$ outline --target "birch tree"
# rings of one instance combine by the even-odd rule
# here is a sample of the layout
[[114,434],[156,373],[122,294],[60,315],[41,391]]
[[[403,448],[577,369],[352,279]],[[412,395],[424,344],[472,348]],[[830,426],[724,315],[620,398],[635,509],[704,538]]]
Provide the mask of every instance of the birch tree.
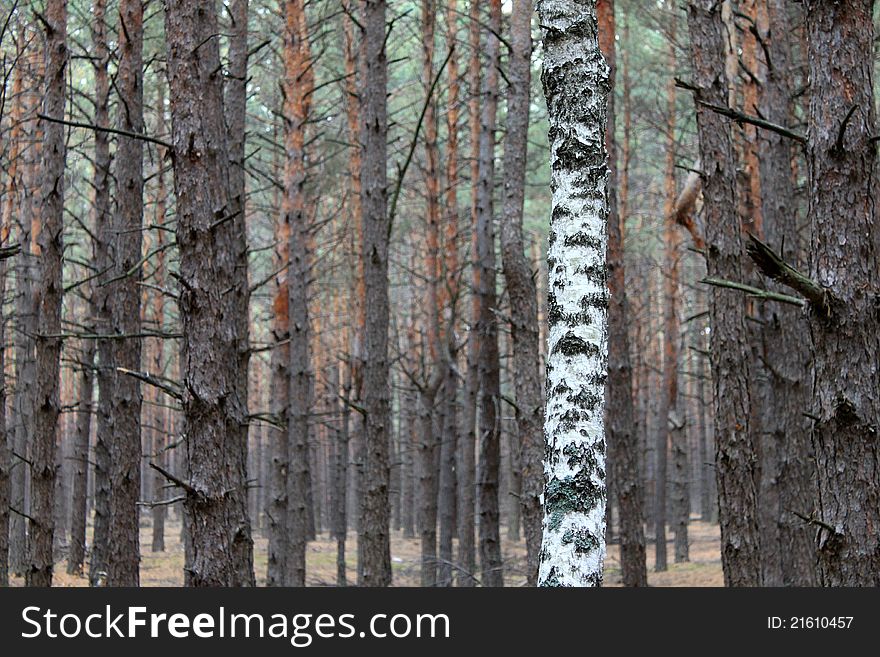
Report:
[[606,254],[607,174],[605,139],[606,105],[609,88],[609,69],[599,49],[595,1],[589,0],[540,0],[537,8],[543,32],[544,59],[542,79],[550,120],[552,206],[548,258],[549,279],[547,383],[545,473],[543,534],[538,582],[542,586],[597,586],[601,584],[605,551],[605,441],[603,421],[607,352],[607,325]]

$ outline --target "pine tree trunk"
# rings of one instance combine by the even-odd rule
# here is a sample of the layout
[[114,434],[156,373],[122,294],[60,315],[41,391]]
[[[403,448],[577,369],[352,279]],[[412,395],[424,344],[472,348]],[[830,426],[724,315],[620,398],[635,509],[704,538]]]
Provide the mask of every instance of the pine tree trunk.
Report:
[[[92,586],[103,584],[106,579],[110,522],[110,462],[109,445],[112,428],[111,398],[115,375],[111,368],[111,340],[98,338],[96,342],[98,397],[96,408],[96,436],[93,456],[94,464],[94,502],[93,537],[89,557],[89,581]],[[112,233],[112,219],[110,195],[110,171],[111,163],[109,134],[97,130],[94,135],[94,237],[92,242],[94,269],[100,273],[92,289],[90,307],[97,335],[107,335],[110,331],[110,319],[108,285],[101,284],[110,278],[110,257],[109,244]],[[110,82],[108,70],[110,53],[107,39],[106,0],[99,0],[95,5],[95,20],[92,37],[95,53],[95,120],[98,125],[109,125],[109,102]]]
[[[439,452],[440,466],[438,487],[439,493],[438,507],[439,523],[438,566],[438,585],[447,587],[453,585],[453,567],[454,563],[453,542],[456,522],[456,448],[458,427],[457,416],[457,402],[458,376],[455,370],[450,364],[444,363],[445,378],[441,385],[441,402],[444,406],[443,417],[443,427],[440,433],[440,441]],[[451,337],[446,345],[452,342]]]
[[[439,306],[446,308],[446,345],[445,380],[443,384],[444,416],[445,427],[443,431],[440,452],[439,510],[440,520],[439,557],[439,584],[450,587],[453,582],[453,538],[457,533],[457,505],[459,496],[457,491],[459,416],[459,378],[457,370],[458,346],[456,338],[458,317],[458,298],[460,293],[458,227],[459,218],[458,193],[460,94],[460,79],[459,62],[456,52],[451,52],[447,66],[449,83],[446,118],[447,134],[446,157],[446,179],[444,247],[444,284],[441,289],[443,300]],[[457,0],[447,0],[447,44],[449,49],[457,47],[459,14]]]
[[[339,404],[340,420],[340,428],[337,438],[335,480],[332,484],[335,490],[335,504],[332,510],[333,516],[333,529],[337,543],[337,575],[336,582],[337,586],[345,586],[347,582],[347,570],[345,554],[347,533],[347,514],[346,499],[348,474],[350,410],[346,402],[350,393],[351,384],[350,379],[350,371],[346,366],[346,372],[341,391],[343,398]],[[339,376],[337,368],[334,382],[334,390],[339,390]],[[338,367],[345,367],[345,363],[340,363]]]
[[70,537],[67,570],[68,574],[82,575],[86,550],[87,500],[89,461],[89,443],[91,434],[94,394],[94,364],[96,349],[95,340],[88,338],[81,341],[77,410],[72,459],[73,468],[70,519]]
[[600,586],[605,552],[605,438],[603,426],[605,376],[607,361],[607,318],[606,262],[607,174],[605,139],[606,107],[610,73],[598,46],[596,3],[571,0],[542,0],[537,4],[544,45],[543,84],[550,120],[552,206],[548,258],[549,280],[547,386],[544,514],[539,584],[543,586]]
[[[31,454],[32,501],[30,515],[34,520],[30,525],[28,540],[28,561],[25,579],[27,586],[51,586],[53,573],[54,501],[56,470],[56,447],[60,407],[59,384],[61,341],[62,272],[64,196],[64,179],[66,148],[64,128],[60,123],[45,122],[40,180],[40,214],[41,228],[37,239],[39,256],[37,315],[37,335],[35,347],[36,372],[34,430]],[[43,15],[46,32],[46,68],[44,76],[43,114],[55,118],[64,117],[67,61],[67,0],[49,0]]]
[[[709,375],[706,366],[706,356],[699,353],[698,364],[696,371],[696,414],[698,447],[697,454],[699,461],[700,483],[700,503],[701,521],[711,523],[717,514],[717,509],[713,509],[712,486],[714,475],[708,444],[706,409],[707,403],[705,389],[705,383]],[[698,349],[702,349],[703,337],[703,327],[701,323],[695,326],[695,344]]]
[[290,225],[290,266],[288,271],[289,317],[289,370],[290,382],[288,416],[287,535],[287,552],[285,560],[285,586],[305,586],[305,565],[306,545],[309,535],[308,510],[310,506],[309,488],[309,418],[312,405],[309,300],[311,274],[308,247],[310,227],[305,204],[306,128],[309,117],[313,79],[312,66],[304,4],[301,0],[290,0],[285,4],[284,63],[285,76],[284,133],[285,152],[284,183],[281,210],[283,216],[282,223]]
[[[680,330],[679,301],[681,292],[679,287],[680,269],[679,237],[674,215],[676,196],[675,167],[676,150],[676,89],[674,80],[669,79],[667,89],[668,111],[664,206],[664,239],[665,251],[664,284],[663,379],[664,401],[660,417],[661,425],[659,435],[663,434],[664,450],[658,452],[658,459],[664,461],[662,469],[668,473],[666,458],[671,455],[672,477],[664,477],[665,481],[658,481],[658,486],[663,486],[664,508],[668,490],[671,503],[657,519],[664,523],[663,534],[665,542],[665,522],[668,517],[674,529],[674,559],[676,563],[688,561],[688,543],[687,528],[689,516],[687,486],[687,447],[686,422],[679,392]],[[669,25],[669,53],[668,58],[670,70],[676,70],[675,19]],[[663,570],[666,566],[666,545],[657,542],[658,555],[662,552]],[[661,570],[659,557],[657,570]]]
[[[263,423],[257,423],[254,428],[252,450],[253,448],[252,468],[249,472],[249,476],[253,482],[253,496],[251,516],[254,529],[262,533],[264,528],[264,493],[266,487],[264,444],[265,427]],[[262,394],[257,392],[254,407],[259,408],[265,408]],[[264,380],[264,375],[259,369],[257,375],[261,384]]]
[[[137,586],[139,582],[140,542],[138,501],[141,483],[141,414],[142,398],[139,380],[119,370],[136,371],[141,370],[141,339],[135,336],[111,340],[112,365],[116,370],[110,408],[113,418],[113,431],[109,440],[110,462],[110,506],[107,565],[109,586]],[[117,142],[114,173],[116,184],[116,205],[112,235],[110,283],[108,289],[111,312],[111,333],[115,336],[134,336],[141,331],[141,275],[143,204],[143,141],[121,136]],[[121,131],[143,133],[143,6],[141,0],[121,0],[119,8],[120,25],[118,39],[119,62],[115,83],[120,99],[117,123]]]
[[401,405],[401,420],[402,426],[401,448],[402,452],[401,457],[403,462],[401,480],[402,498],[401,521],[403,538],[414,538],[416,525],[415,514],[415,489],[414,480],[415,462],[413,444],[414,446],[414,438],[417,434],[415,417],[417,413],[415,407],[416,403],[413,393],[406,389],[402,394]]
[[[633,386],[629,336],[630,314],[626,285],[624,239],[624,224],[628,210],[628,192],[627,141],[624,150],[624,175],[620,176],[620,214],[615,193],[618,189],[614,107],[614,96],[609,92],[606,146],[609,154],[607,248],[608,281],[610,296],[608,310],[608,377],[606,385],[606,410],[607,444],[614,475],[619,528],[620,560],[624,586],[647,586],[645,541],[638,464],[638,442],[634,421]],[[600,47],[609,65],[612,88],[616,83],[614,0],[599,0],[597,7]],[[628,71],[624,69],[624,86]]]
[[[15,329],[14,333],[15,363],[15,395],[13,402],[14,425],[11,436],[13,456],[10,484],[10,506],[15,510],[9,520],[9,570],[16,574],[24,574],[27,550],[26,497],[28,478],[28,467],[25,460],[33,426],[33,373],[34,369],[33,342],[35,313],[34,304],[33,224],[36,199],[26,196],[23,190],[35,188],[34,172],[39,156],[39,143],[35,143],[36,148],[25,149],[22,154],[20,210],[16,217],[18,225],[17,236],[22,249],[15,259]],[[29,88],[21,97],[21,118],[31,116],[36,109],[36,93]],[[33,139],[38,123],[22,126],[26,139]],[[17,40],[22,44],[29,37],[23,28]]]
[[290,275],[290,268],[284,269],[290,258],[291,233],[290,216],[282,212],[278,217],[275,228],[275,248],[274,267],[275,275],[274,288],[272,338],[274,345],[270,359],[270,408],[274,423],[269,429],[269,467],[267,475],[268,497],[266,508],[268,544],[267,567],[267,586],[283,586],[285,582],[287,548],[289,537],[287,529],[287,486],[289,465],[288,442],[288,414],[290,395],[290,331],[288,282]]
[[[7,435],[5,369],[5,349],[0,348],[0,587],[6,587],[9,583],[9,551],[10,485],[12,461],[11,443]],[[6,284],[6,266],[5,261],[0,264],[0,297],[5,296]],[[5,319],[0,312],[0,340],[5,340]],[[0,229],[6,237],[8,233],[4,215],[4,223]],[[2,245],[7,246],[4,238]]]
[[[457,346],[455,340],[457,316],[456,310],[458,291],[458,220],[457,179],[459,98],[460,94],[458,61],[454,52],[450,52],[448,61],[449,89],[447,118],[446,181],[440,184],[441,167],[437,141],[437,126],[432,124],[432,138],[438,170],[437,213],[443,222],[442,231],[438,231],[438,242],[442,239],[442,246],[438,249],[437,276],[438,299],[436,312],[443,378],[439,388],[440,412],[442,419],[439,436],[438,509],[439,528],[438,541],[438,585],[452,587],[454,566],[453,540],[456,530],[456,457],[458,438],[458,415],[457,408],[458,378],[456,371]],[[456,44],[457,4],[447,2],[447,46],[452,50]],[[446,210],[441,209],[441,188],[445,184]]]
[[[431,97],[426,97],[423,121],[425,158],[424,177],[426,204],[426,229],[424,251],[424,267],[427,280],[426,326],[426,375],[431,379],[420,392],[419,488],[421,548],[421,586],[435,586],[437,582],[437,536],[438,502],[440,442],[438,423],[442,423],[443,397],[440,378],[445,360],[441,354],[440,305],[440,177],[437,114],[437,102]],[[434,47],[437,6],[434,0],[421,0],[422,82],[426,94],[432,94],[431,86],[434,78]]]
[[[667,104],[666,145],[664,175],[664,248],[663,287],[662,389],[655,447],[656,471],[654,506],[655,546],[655,572],[667,571],[668,566],[666,530],[669,516],[668,494],[670,489],[668,472],[669,452],[672,441],[679,439],[680,431],[675,429],[679,421],[677,417],[678,381],[677,375],[678,359],[677,339],[678,333],[678,313],[677,309],[679,272],[677,250],[677,237],[672,215],[676,193],[675,171],[676,157],[676,87],[673,78],[667,81]],[[675,70],[676,61],[675,40],[675,20],[669,23],[668,64],[671,70]]]
[[[809,329],[802,312],[790,305],[767,303],[762,310],[763,357],[768,378],[759,413],[763,419],[759,499],[762,512],[762,556],[765,586],[809,586],[817,584],[814,530],[791,511],[811,513],[818,492],[815,488],[815,458],[809,436],[811,420],[803,413],[809,407],[808,388],[812,368],[809,344],[805,337]],[[802,268],[799,240],[799,220],[792,168],[793,147],[791,141],[774,132],[763,131],[760,136],[759,167],[764,237],[767,242],[779,248],[784,260]],[[789,27],[786,4],[780,0],[764,0],[759,3],[756,27],[767,50],[761,69],[760,115],[779,125],[790,125],[793,120]]]
[[535,279],[526,256],[522,230],[529,119],[532,44],[531,35],[532,0],[517,0],[513,5],[511,21],[511,51],[507,75],[509,84],[506,135],[504,145],[504,200],[501,235],[502,261],[511,309],[511,327],[516,407],[516,447],[520,452],[519,462],[522,468],[520,503],[527,550],[527,580],[530,586],[536,585],[541,536],[541,509],[540,498],[544,481],[542,464],[543,450],[542,420],[543,416],[542,382],[539,374],[538,315]]
[[[153,433],[152,454],[155,461],[159,466],[168,469],[167,438],[169,434],[168,413],[162,403],[161,394],[157,392],[157,404],[153,412]],[[152,527],[151,552],[165,552],[164,532],[167,509],[166,504],[159,504],[152,508]],[[167,190],[164,170],[161,165],[155,176],[157,180],[154,224],[160,227],[165,225],[167,208],[166,203]],[[156,233],[157,262],[154,277],[154,283],[160,290],[164,289],[166,281],[164,244],[165,240],[164,230],[160,228]],[[164,80],[160,79],[157,85],[157,118],[156,133],[161,136],[166,134],[165,108],[165,87]],[[153,296],[153,318],[159,333],[164,330],[165,317],[164,306],[164,295],[157,291]],[[153,501],[158,502],[170,497],[164,494],[165,479],[158,470],[152,470]],[[155,344],[154,360],[151,367],[156,375],[164,375],[164,342],[158,339]],[[164,162],[168,150],[161,146],[158,150],[159,162]]]
[[[670,445],[672,469],[671,486],[671,521],[674,531],[674,558],[676,564],[690,561],[689,552],[688,527],[690,513],[689,436],[687,430],[686,405],[679,381],[677,381],[675,412],[671,415],[668,423],[671,434]],[[678,357],[682,352],[683,339],[679,334],[680,323],[676,322],[676,333],[674,337],[676,357],[676,364],[681,362]]]
[[[5,348],[5,314],[0,309],[0,587],[9,586],[9,546],[10,502],[12,458],[12,443],[7,432],[6,401]],[[10,234],[11,213],[7,211],[7,205],[0,209],[0,246],[7,248]],[[15,181],[16,175],[14,168],[15,159],[18,155],[13,147],[10,176],[10,183],[7,193],[11,199],[16,199]],[[0,299],[5,299],[7,267],[7,262],[4,258],[0,263]]]
[[476,267],[480,270],[479,283],[474,289],[480,304],[479,320],[474,330],[481,334],[480,349],[477,360],[480,384],[479,403],[479,428],[477,485],[479,522],[479,547],[481,571],[481,581],[484,586],[503,586],[503,566],[501,552],[499,494],[500,460],[500,361],[498,347],[495,240],[494,221],[495,136],[499,90],[500,44],[498,36],[501,31],[501,0],[490,0],[486,51],[487,69],[481,92],[480,134],[478,144],[479,175],[476,192]]
[[420,585],[424,587],[436,586],[437,581],[437,480],[435,468],[438,446],[436,440],[434,409],[437,392],[436,387],[428,387],[419,391],[418,470],[419,527],[421,556],[421,568]]
[[[249,0],[233,0],[227,5],[230,21],[228,47],[228,69],[224,87],[224,110],[228,133],[229,165],[229,199],[234,248],[236,263],[233,295],[236,306],[237,334],[238,385],[242,406],[247,414],[249,405],[250,321],[250,291],[248,277],[248,246],[245,155],[246,139],[248,64],[249,56],[248,43],[249,39],[248,18]],[[241,448],[247,455],[250,421],[241,426],[239,439]]]
[[[0,430],[0,505],[0,586],[7,587],[10,571],[10,529],[13,525],[11,508],[14,472],[13,448],[15,444],[15,429],[7,416],[6,359],[6,318],[0,311],[0,345],[5,345],[0,350]],[[23,202],[20,165],[24,133],[22,123],[23,103],[15,102],[10,113],[9,149],[8,153],[9,163],[5,202],[0,210],[0,246],[9,246],[16,210]],[[20,99],[23,93],[23,72],[17,68],[13,73],[11,94],[13,98]],[[8,262],[5,258],[0,264],[0,298],[5,299],[8,268]],[[18,462],[17,469],[23,469]]]
[[[399,421],[395,423],[390,456],[391,461],[390,478],[391,504],[391,528],[396,531],[401,531],[401,454],[402,428]],[[399,413],[401,394],[399,386],[392,384],[394,398],[392,402],[392,408],[396,409],[395,416]]]
[[388,275],[389,217],[387,203],[387,111],[386,0],[365,3],[363,19],[364,56],[361,119],[362,155],[361,200],[364,230],[361,257],[364,272],[366,320],[364,359],[363,400],[365,415],[363,490],[361,494],[361,512],[360,541],[362,552],[360,583],[365,586],[388,586],[392,579],[389,528],[389,435],[390,429],[388,335],[389,318]]
[[[476,547],[475,536],[476,526],[475,507],[476,463],[475,458],[477,409],[480,381],[477,362],[481,347],[482,333],[477,329],[480,319],[481,299],[475,292],[471,297],[470,328],[468,332],[467,363],[462,421],[459,443],[459,464],[458,485],[460,493],[458,513],[459,561],[461,569],[457,576],[457,585],[466,587],[475,585],[476,559]],[[470,94],[468,106],[468,117],[472,150],[470,171],[471,181],[477,181],[480,174],[479,158],[481,87],[481,69],[480,52],[482,32],[480,10],[480,3],[471,2],[469,16],[469,34],[470,56],[468,71]],[[472,184],[471,205],[471,221],[472,235],[471,254],[472,286],[475,291],[480,288],[480,269],[473,265],[477,257],[476,247],[477,231],[477,196]]]
[[[59,422],[55,458],[55,468],[56,472],[53,513],[54,519],[53,557],[56,561],[60,555],[67,554],[67,541],[69,528],[70,496],[70,483],[71,441],[67,438],[73,434],[70,422],[72,414],[68,412],[64,414],[59,413]],[[72,378],[68,376],[60,369],[60,401],[59,408],[69,408],[73,401]]]
[[[745,324],[745,301],[740,293],[714,288],[710,291],[711,359],[714,380],[716,473],[718,483],[723,567],[726,584],[730,586],[756,586],[761,584],[754,436],[750,427],[750,351]],[[719,4],[713,0],[692,0],[688,8],[688,21],[697,105],[697,120],[702,168],[708,276],[742,282],[744,253],[736,202],[736,171],[729,121],[699,103],[704,102],[725,106],[728,99],[727,77],[724,73],[724,29]]]
[[877,393],[880,388],[880,316],[877,312],[876,273],[880,264],[880,236],[873,201],[876,184],[876,124],[873,81],[873,0],[838,3],[811,1],[806,4],[811,92],[808,119],[807,163],[812,237],[810,260],[812,278],[825,290],[824,308],[812,304],[809,315],[815,368],[810,412],[813,417],[812,439],[817,459],[819,494],[817,514],[819,581],[826,586],[878,586],[880,578],[880,482],[880,448],[876,435],[880,406]]
[[186,531],[186,584],[193,586],[254,585],[253,548],[247,505],[245,445],[238,439],[247,420],[238,360],[223,357],[240,349],[237,313],[240,306],[234,295],[225,293],[239,283],[236,232],[230,220],[235,209],[229,198],[229,155],[223,105],[216,9],[213,2],[170,0],[164,5],[172,131],[174,175],[178,220],[176,233],[180,256],[180,310],[183,338],[181,347],[184,428],[186,440],[186,471],[179,482],[185,491],[184,516]]

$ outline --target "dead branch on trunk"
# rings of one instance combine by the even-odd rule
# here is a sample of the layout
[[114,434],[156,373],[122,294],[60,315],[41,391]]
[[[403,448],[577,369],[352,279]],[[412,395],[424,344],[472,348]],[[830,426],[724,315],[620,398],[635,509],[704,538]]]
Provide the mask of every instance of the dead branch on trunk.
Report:
[[806,302],[802,299],[792,296],[765,290],[738,282],[721,279],[708,277],[701,280],[702,283],[713,286],[745,292],[751,297],[766,300],[776,301],[793,305],[803,306]]
[[697,99],[696,102],[700,105],[717,113],[733,120],[740,124],[745,123],[750,124],[763,129],[771,131],[793,140],[801,144],[806,144],[806,137],[788,128],[742,112],[732,108],[710,103]]
[[762,273],[801,294],[811,305],[815,309],[825,316],[830,316],[833,299],[831,292],[797,270],[786,262],[766,244],[761,241],[754,234],[749,233],[749,243],[745,249]]

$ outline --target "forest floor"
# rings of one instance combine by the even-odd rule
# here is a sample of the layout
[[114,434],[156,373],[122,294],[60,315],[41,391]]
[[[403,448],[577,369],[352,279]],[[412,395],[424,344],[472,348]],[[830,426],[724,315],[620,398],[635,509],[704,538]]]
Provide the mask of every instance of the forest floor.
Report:
[[[667,544],[668,570],[664,572],[655,572],[655,547],[652,540],[647,544],[647,570],[649,585],[659,587],[720,587],[724,586],[720,552],[720,531],[718,525],[696,520],[692,518],[688,526],[689,562],[674,563],[673,533],[669,532]],[[604,586],[621,586],[621,577],[619,555],[619,545],[613,544],[608,546],[608,552],[605,563]]]
[[[674,564],[671,534],[668,547],[669,569],[661,573],[654,573],[654,543],[648,543],[647,558],[649,585],[661,587],[692,586],[702,587],[723,586],[720,558],[719,530],[717,525],[692,520],[689,526],[690,562]],[[166,524],[166,551],[159,553],[150,552],[152,530],[145,518],[141,528],[142,560],[140,574],[142,586],[182,586],[184,557],[179,522],[169,519]],[[307,560],[307,586],[334,586],[336,576],[336,542],[323,533],[308,545]],[[396,530],[392,535],[392,565],[394,586],[418,586],[420,571],[420,547],[418,538],[405,538]],[[505,585],[510,586],[524,586],[525,545],[520,541],[512,541],[502,529],[502,546],[505,568]],[[267,539],[260,530],[256,531],[254,560],[258,586],[265,585],[267,559]],[[613,544],[608,546],[605,579],[605,586],[620,586],[619,547]],[[64,562],[59,562],[56,567],[53,585],[63,587],[88,586],[86,577],[67,575]],[[356,581],[356,536],[350,533],[346,543],[347,576],[349,585]],[[22,586],[22,578],[12,577],[12,586]]]

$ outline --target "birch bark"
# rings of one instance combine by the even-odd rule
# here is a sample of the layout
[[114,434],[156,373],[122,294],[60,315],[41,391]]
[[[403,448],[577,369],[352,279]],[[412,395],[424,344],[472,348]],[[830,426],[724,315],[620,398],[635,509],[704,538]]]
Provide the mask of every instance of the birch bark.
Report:
[[550,118],[552,208],[548,257],[549,281],[546,436],[543,535],[538,579],[541,586],[600,586],[605,552],[605,439],[603,421],[607,354],[606,219],[608,205],[606,192],[607,174],[605,138],[606,104],[609,87],[609,69],[599,49],[595,1],[543,0],[537,6],[543,33],[544,57],[542,80]]

